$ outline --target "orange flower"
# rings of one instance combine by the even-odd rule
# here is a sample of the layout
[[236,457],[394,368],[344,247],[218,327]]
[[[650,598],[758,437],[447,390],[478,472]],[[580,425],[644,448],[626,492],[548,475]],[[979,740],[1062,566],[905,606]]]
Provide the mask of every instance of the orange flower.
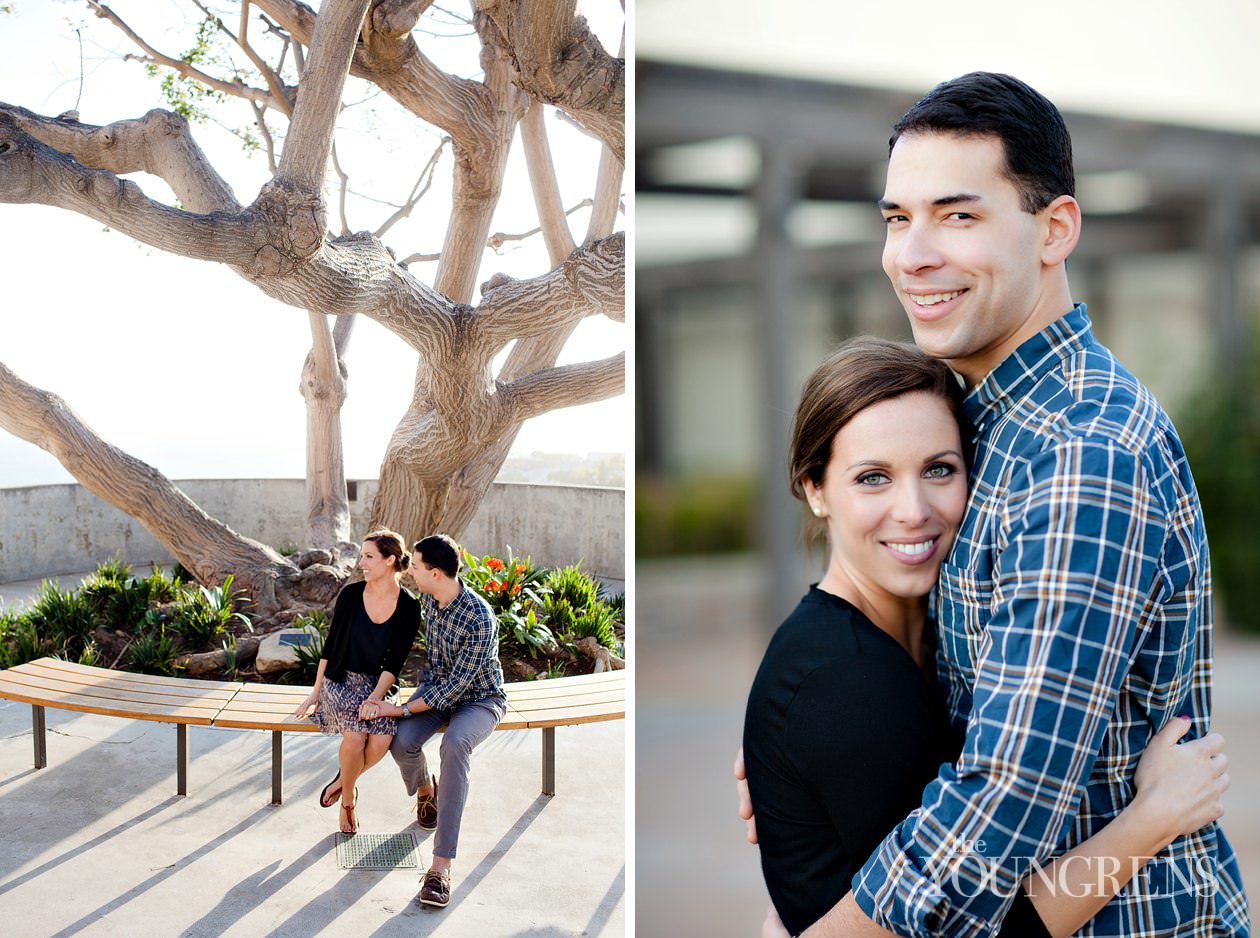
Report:
[[503,570],[505,567],[505,563],[497,558],[492,557],[486,560],[486,567],[492,570]]

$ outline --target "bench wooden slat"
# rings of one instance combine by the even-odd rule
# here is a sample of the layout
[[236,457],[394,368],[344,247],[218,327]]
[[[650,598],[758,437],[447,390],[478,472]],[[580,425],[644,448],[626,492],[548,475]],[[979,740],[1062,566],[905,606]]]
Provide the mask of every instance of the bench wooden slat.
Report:
[[509,708],[531,721],[538,714],[546,714],[556,716],[572,711],[572,723],[589,722],[587,715],[597,711],[625,714],[625,702],[620,696],[602,695],[592,695],[585,697],[575,697],[564,700],[543,700],[509,703]]
[[224,709],[214,718],[213,726],[221,727],[291,732],[319,732],[319,728],[307,718],[294,717],[291,712],[269,712],[244,709]]
[[598,687],[583,689],[577,688],[571,689],[569,693],[554,696],[513,694],[508,697],[509,706],[524,708],[539,706],[562,706],[571,704],[578,705],[586,703],[613,702],[624,700],[624,688],[608,687]]
[[213,689],[231,691],[239,690],[244,684],[240,681],[217,681],[183,678],[174,676],[141,674],[133,672],[119,671],[80,664],[59,659],[45,657],[17,666],[8,670],[21,672],[48,671],[64,672],[61,676],[68,678],[73,674],[90,681],[125,679],[130,682],[146,684],[169,688],[182,688],[191,684],[208,690]]
[[289,704],[293,709],[309,695],[311,688],[294,686],[288,687],[275,691],[261,691],[257,689],[271,685],[251,684],[247,683],[231,700],[238,702],[273,703],[281,705]]
[[10,692],[6,687],[5,698],[43,707],[48,706],[65,710],[143,720],[181,724],[210,725],[218,712],[218,707],[199,708],[195,707],[173,707],[166,705],[137,702],[121,702],[115,707],[103,699],[95,700],[80,694],[60,694],[44,690],[34,694],[27,694],[15,689]]
[[187,704],[194,701],[216,701],[221,705],[232,698],[234,691],[216,688],[201,689],[194,686],[166,687],[120,679],[85,680],[81,677],[73,675],[61,676],[64,672],[50,671],[25,671],[15,668],[0,672],[0,685],[12,684],[34,689],[44,687],[56,692],[79,693],[98,697],[145,700],[150,702],[168,701],[175,705]]
[[518,719],[524,720],[527,728],[549,728],[606,721],[624,718],[624,707],[619,710],[611,711],[603,704],[592,704],[585,707],[566,707],[551,709],[542,709],[525,712],[513,711]]
[[0,694],[37,705],[45,703],[61,708],[92,712],[128,715],[133,708],[143,708],[140,712],[150,719],[155,714],[170,713],[172,722],[187,722],[190,716],[205,717],[195,722],[209,722],[226,701],[217,690],[212,698],[191,696],[186,694],[168,696],[116,688],[105,688],[75,684],[23,674],[9,676],[9,672],[0,672]]

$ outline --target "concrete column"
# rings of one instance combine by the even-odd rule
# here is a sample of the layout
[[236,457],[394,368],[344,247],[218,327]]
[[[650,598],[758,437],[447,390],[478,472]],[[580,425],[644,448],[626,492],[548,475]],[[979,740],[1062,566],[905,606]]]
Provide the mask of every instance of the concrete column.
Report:
[[771,574],[766,602],[767,621],[772,628],[792,607],[798,598],[797,536],[800,518],[786,486],[785,456],[797,394],[795,370],[797,339],[795,248],[786,231],[787,215],[800,197],[802,181],[800,148],[790,138],[761,140],[761,173],[755,192],[758,215],[758,232],[755,256],[765,397],[761,413],[763,422],[762,519],[763,544]]
[[1205,223],[1204,252],[1208,276],[1207,291],[1209,317],[1215,328],[1219,359],[1223,371],[1231,373],[1239,366],[1248,339],[1240,306],[1241,252],[1246,222],[1244,215],[1245,206],[1236,171],[1232,165],[1225,165],[1214,180],[1215,188],[1211,193]]

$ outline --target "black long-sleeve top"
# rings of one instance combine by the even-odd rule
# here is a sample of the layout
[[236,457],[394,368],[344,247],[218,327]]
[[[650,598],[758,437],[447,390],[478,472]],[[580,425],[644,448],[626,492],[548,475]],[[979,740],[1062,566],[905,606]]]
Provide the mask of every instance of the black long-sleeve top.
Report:
[[[747,706],[743,742],[747,776],[755,812],[763,872],[772,901],[789,932],[797,935],[827,912],[850,890],[850,880],[889,832],[920,804],[924,787],[936,776],[940,764],[956,757],[959,742],[950,729],[943,700],[933,679],[923,672],[907,651],[847,601],[813,587],[773,636],[752,687]],[[1047,934],[1021,890],[1001,935],[1043,936]]]
[[[419,629],[421,618],[421,606],[416,597],[404,589],[400,589],[397,604],[394,611],[373,643],[374,648],[358,650],[368,659],[377,662],[372,670],[377,675],[386,671],[398,678]],[[359,615],[367,616],[362,599],[366,585],[363,581],[346,585],[337,596],[323,654],[327,661],[325,676],[338,682],[343,679],[354,650],[354,624]]]

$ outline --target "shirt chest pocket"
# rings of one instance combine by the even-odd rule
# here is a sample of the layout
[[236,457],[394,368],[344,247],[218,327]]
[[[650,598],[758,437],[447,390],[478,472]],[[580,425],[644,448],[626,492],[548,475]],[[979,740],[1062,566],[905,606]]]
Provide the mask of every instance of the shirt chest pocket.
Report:
[[970,674],[976,661],[980,658],[988,639],[986,627],[990,617],[994,583],[987,577],[978,574],[975,570],[943,563],[940,570],[936,599],[936,610],[941,650],[952,667]]

